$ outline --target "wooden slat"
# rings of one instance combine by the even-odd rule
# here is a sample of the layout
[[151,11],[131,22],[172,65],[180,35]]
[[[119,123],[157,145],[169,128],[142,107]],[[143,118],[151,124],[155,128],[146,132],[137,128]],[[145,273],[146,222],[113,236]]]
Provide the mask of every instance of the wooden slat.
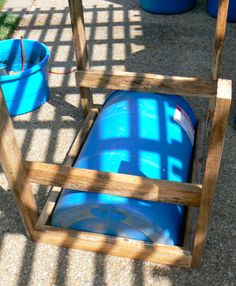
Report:
[[[220,74],[220,70],[222,59],[224,41],[227,23],[227,16],[228,12],[229,0],[219,0],[218,12],[215,36],[215,41],[213,53],[212,72],[212,79],[214,80],[218,80]],[[211,99],[210,98],[208,107],[207,126],[207,132],[209,132],[215,104],[215,99]]]
[[87,71],[77,70],[76,75],[77,84],[81,86],[94,88],[98,87],[110,89],[129,90],[141,91],[148,92],[155,92],[167,94],[176,94],[186,96],[196,96],[206,98],[214,98],[216,95],[216,88],[217,84],[216,81],[199,79],[197,78],[183,77],[167,76],[143,73],[123,72],[110,72],[94,70],[85,70]]
[[203,189],[202,193],[196,232],[193,251],[192,267],[196,267],[200,265],[201,258],[204,242],[206,238],[210,217],[213,202],[213,198],[215,189],[220,166],[221,159],[223,150],[224,140],[228,117],[230,109],[232,89],[232,82],[229,80],[221,80],[221,78],[218,82],[218,87],[216,103],[213,116],[210,138],[209,143],[207,159],[205,169],[203,184]]
[[221,62],[222,61],[223,47],[226,29],[227,23],[227,16],[228,12],[229,0],[219,0],[219,4],[217,20],[215,38],[215,42],[213,54],[212,75],[213,80],[217,80],[219,77]]
[[[198,125],[195,144],[192,169],[191,182],[196,184],[200,184],[201,180],[200,178],[201,176],[202,165],[203,155],[203,149],[205,134],[205,123],[204,119],[199,119],[198,121]],[[188,207],[187,216],[186,227],[184,241],[184,246],[189,249],[193,249],[194,238],[195,236],[196,224],[198,212],[198,208],[192,207]]]
[[71,189],[93,192],[110,194],[120,196],[153,201],[157,201],[194,206],[199,206],[201,190],[201,185],[190,184],[186,183],[172,182],[167,181],[150,179],[131,175],[110,173],[78,168],[70,168],[65,166],[34,162],[27,162],[28,175],[31,182],[46,185],[58,186]]
[[191,253],[183,248],[175,246],[170,246],[154,244],[144,242],[125,238],[115,237],[93,233],[77,231],[46,226],[37,227],[37,241],[48,243],[54,245],[67,247],[79,249],[112,255],[131,258],[134,259],[140,259],[153,262],[186,267],[190,267],[191,259]]
[[91,109],[88,114],[80,130],[71,147],[67,155],[63,164],[67,166],[72,166],[79,153],[80,152],[83,145],[92,126],[98,114],[98,109]]
[[54,209],[58,198],[62,189],[61,187],[57,187],[53,186],[50,191],[46,202],[40,215],[36,223],[35,222],[35,226],[41,226],[47,224],[48,221]]
[[34,233],[33,228],[38,216],[37,211],[37,207],[30,184],[27,180],[27,175],[23,159],[15,137],[14,131],[11,119],[8,112],[1,88],[0,86],[0,161],[7,179],[16,201],[17,206],[19,209],[20,214],[28,236],[33,237]]
[[[83,70],[87,68],[89,63],[88,59],[88,55],[86,37],[84,23],[83,8],[82,1],[80,0],[69,0],[70,13],[71,19],[71,24],[72,28],[75,51],[77,69]],[[92,93],[89,87],[80,87],[80,93],[81,97],[80,101],[83,112],[84,119],[87,115],[91,106],[92,106]]]
[[[71,146],[63,162],[65,166],[72,166],[78,155],[84,143],[93,124],[98,113],[98,110],[94,109],[91,109],[82,126],[79,132]],[[48,198],[36,224],[40,226],[46,224],[46,223],[51,215],[55,206],[57,200],[62,188],[53,186],[50,191]]]

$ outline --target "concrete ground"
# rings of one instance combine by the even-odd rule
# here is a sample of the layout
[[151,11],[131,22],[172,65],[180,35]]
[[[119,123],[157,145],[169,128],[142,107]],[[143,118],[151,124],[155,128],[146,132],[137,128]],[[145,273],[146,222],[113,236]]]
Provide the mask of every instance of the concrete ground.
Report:
[[[81,251],[62,248],[32,242],[27,239],[15,204],[3,174],[0,174],[0,267],[0,286],[27,285],[33,286],[62,285],[110,285],[114,286],[159,285],[235,285],[236,262],[234,253],[236,233],[235,229],[236,149],[236,132],[233,128],[233,116],[236,110],[234,101],[229,122],[220,174],[217,187],[209,232],[204,250],[202,267],[198,269],[184,269]],[[137,0],[100,0],[86,0],[84,5],[86,28],[89,50],[91,56],[90,65],[95,68],[112,70],[113,69],[143,72],[155,72],[160,74],[210,77],[215,20],[206,14],[205,1],[201,0],[193,11],[181,15],[171,16],[152,15],[140,10]],[[81,125],[81,113],[78,108],[79,92],[75,85],[74,74],[64,76],[49,75],[51,95],[47,103],[34,112],[13,118],[18,141],[26,158],[30,160],[41,160],[58,163],[62,161],[76,133]],[[51,49],[51,69],[62,70],[75,66],[73,46],[71,40],[71,31],[68,5],[66,0],[36,0],[15,35],[38,40],[45,43]],[[222,78],[236,79],[236,24],[228,23],[222,70]],[[47,189],[35,187],[35,194],[41,208],[46,197]],[[193,108],[200,114],[206,105],[200,101],[193,101]],[[104,96],[103,91],[95,91],[96,100],[101,100]],[[234,99],[236,89],[234,84]]]
[[7,1],[2,10],[4,12],[6,12],[14,14],[16,16],[20,16],[21,18],[25,16],[29,11],[33,4],[33,1],[35,0],[20,0],[22,1],[16,0],[7,0]]

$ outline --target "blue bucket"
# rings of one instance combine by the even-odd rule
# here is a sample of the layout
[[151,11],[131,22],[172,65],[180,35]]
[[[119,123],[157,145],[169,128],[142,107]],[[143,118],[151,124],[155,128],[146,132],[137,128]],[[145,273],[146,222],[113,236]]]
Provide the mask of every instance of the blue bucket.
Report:
[[[194,137],[194,130],[196,126],[196,119],[190,107],[184,99],[178,96],[136,92],[116,91],[108,98],[96,120],[78,157],[74,167],[134,175],[157,179],[162,179],[180,182],[187,182],[189,178],[189,172],[191,165],[192,152]],[[51,224],[54,226],[123,237],[150,242],[172,245],[181,245],[185,223],[185,207],[179,205],[147,201],[103,194],[77,191],[65,189],[61,194],[51,219]]]
[[[227,21],[232,22],[236,22],[236,0],[229,0],[229,6],[228,10]],[[207,3],[207,10],[210,15],[216,18],[218,13],[218,8],[219,0],[208,0]]]
[[142,9],[152,13],[163,14],[176,14],[186,12],[194,8],[196,4],[196,0],[139,0],[140,5]]
[[25,58],[24,71],[22,71],[22,54],[21,41],[18,39],[10,39],[6,40],[0,41],[0,65],[1,70],[0,77],[0,84],[2,88],[6,102],[10,115],[17,115],[29,112],[39,107],[46,101],[49,95],[49,89],[47,81],[47,69],[50,53],[49,49],[43,44],[37,41],[23,39],[23,41]]

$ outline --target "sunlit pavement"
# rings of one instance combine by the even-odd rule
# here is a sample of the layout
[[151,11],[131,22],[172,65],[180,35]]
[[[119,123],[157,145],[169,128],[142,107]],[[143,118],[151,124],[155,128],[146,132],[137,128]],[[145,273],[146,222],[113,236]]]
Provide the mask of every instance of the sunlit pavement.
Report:
[[[236,110],[234,102],[229,123],[220,175],[217,187],[212,218],[204,253],[202,267],[197,270],[189,270],[97,254],[76,250],[70,250],[32,242],[26,239],[19,215],[3,174],[0,174],[0,234],[1,238],[0,249],[0,285],[113,285],[233,285],[235,278],[233,255],[233,241],[236,235],[233,224],[235,222],[236,154],[235,132],[233,128],[233,116]],[[209,77],[210,73],[215,25],[215,19],[208,16],[205,10],[205,1],[200,1],[194,10],[184,14],[173,16],[164,16],[149,14],[141,10],[136,0],[129,1],[116,0],[104,1],[86,0],[84,4],[85,20],[89,51],[91,56],[90,65],[96,69],[124,70],[172,75]],[[81,113],[79,109],[79,90],[75,85],[74,74],[63,76],[49,74],[49,83],[51,95],[47,103],[35,111],[13,119],[17,137],[25,158],[29,160],[37,160],[58,163],[62,162],[72,141],[81,124]],[[46,44],[51,51],[50,68],[62,71],[75,67],[69,12],[67,1],[51,1],[39,0],[34,3],[21,25],[15,36],[38,40]],[[222,71],[222,77],[236,80],[236,33],[235,24],[229,24],[225,46]],[[35,186],[34,190],[41,207],[45,201],[47,189]],[[207,104],[200,101],[190,100],[197,114],[201,114]],[[101,102],[107,93],[101,90],[95,90],[95,102]]]

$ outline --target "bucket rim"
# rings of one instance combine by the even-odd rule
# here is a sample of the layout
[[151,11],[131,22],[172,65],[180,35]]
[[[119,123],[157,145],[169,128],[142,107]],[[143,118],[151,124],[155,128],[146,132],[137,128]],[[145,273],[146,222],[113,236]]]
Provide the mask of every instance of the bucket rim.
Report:
[[[20,79],[20,78],[28,76],[38,71],[44,67],[47,63],[49,59],[50,55],[50,51],[48,47],[43,43],[36,40],[28,39],[22,39],[23,42],[28,42],[35,43],[43,47],[43,48],[46,52],[46,54],[41,61],[32,67],[27,69],[26,70],[15,75],[4,75],[0,76],[0,85],[6,82],[7,82]],[[5,42],[10,42],[19,41],[20,43],[20,39],[8,39],[0,41],[0,45]]]

